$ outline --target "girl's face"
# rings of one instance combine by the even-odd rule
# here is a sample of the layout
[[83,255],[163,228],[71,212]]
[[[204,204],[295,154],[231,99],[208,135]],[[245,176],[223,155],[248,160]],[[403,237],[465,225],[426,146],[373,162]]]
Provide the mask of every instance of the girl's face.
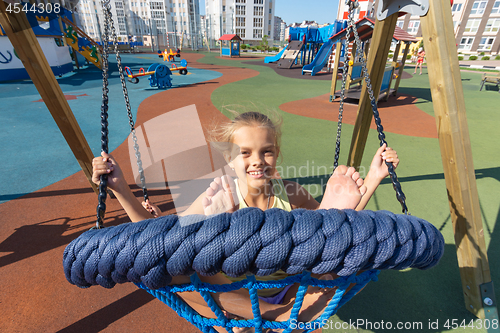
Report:
[[265,127],[253,126],[244,126],[234,132],[232,143],[234,144],[232,160],[229,164],[235,171],[240,181],[247,185],[250,188],[262,188],[271,179],[275,172],[276,163],[279,152],[279,148],[275,146],[275,139],[272,131]]

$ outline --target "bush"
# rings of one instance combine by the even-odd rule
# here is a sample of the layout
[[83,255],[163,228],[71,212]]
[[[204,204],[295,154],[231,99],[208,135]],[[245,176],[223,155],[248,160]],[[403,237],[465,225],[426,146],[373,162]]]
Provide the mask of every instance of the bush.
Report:
[[478,55],[483,56],[486,54],[483,52],[482,52]]
[[500,60],[500,55],[497,55],[495,58],[495,60]]
[[411,59],[412,56],[411,55],[407,55],[406,58],[407,60]]
[[468,60],[477,60],[478,57],[473,55],[474,56],[470,56]]
[[464,57],[462,56],[458,56],[458,60],[460,61],[464,59]]
[[490,57],[488,56],[484,56],[480,59],[483,60],[490,60]]
[[462,52],[458,52],[459,55],[463,53]]
[[245,44],[241,44],[240,47],[242,50],[246,50],[247,49],[247,45]]

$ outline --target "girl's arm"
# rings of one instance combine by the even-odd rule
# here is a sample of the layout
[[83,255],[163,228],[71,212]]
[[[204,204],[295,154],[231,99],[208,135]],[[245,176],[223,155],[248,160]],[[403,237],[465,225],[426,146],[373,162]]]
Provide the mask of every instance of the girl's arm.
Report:
[[388,169],[385,161],[392,162],[395,169],[399,163],[399,159],[396,151],[389,147],[388,148],[384,143],[377,151],[373,159],[371,164],[370,169],[364,181],[367,191],[362,197],[360,202],[356,208],[356,210],[363,210],[366,206],[371,197],[383,179],[389,175]]
[[95,157],[92,162],[93,170],[92,181],[97,184],[99,184],[101,175],[108,174],[108,188],[111,189],[114,194],[132,222],[136,222],[151,218],[153,217],[141,204],[134,195],[125,180],[122,172],[116,160],[110,155],[102,152],[100,157]]

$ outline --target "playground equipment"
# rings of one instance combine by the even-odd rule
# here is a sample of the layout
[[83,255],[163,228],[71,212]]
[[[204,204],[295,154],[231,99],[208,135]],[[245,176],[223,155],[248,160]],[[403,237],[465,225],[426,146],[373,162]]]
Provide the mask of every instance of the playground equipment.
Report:
[[102,65],[100,55],[102,51],[102,47],[99,45],[89,36],[82,30],[67,18],[63,17],[62,21],[65,25],[64,34],[67,44],[73,48],[76,51],[84,56],[89,62],[101,69]]
[[[58,20],[61,16],[71,14],[61,6],[59,14],[51,13],[46,13],[36,6],[30,6],[25,3],[24,6],[28,6],[30,10],[25,13],[27,18],[28,24],[27,28],[32,30],[50,66],[53,75],[60,76],[66,73],[73,71],[73,64],[69,50],[65,45],[61,26]],[[24,67],[23,63],[17,55],[17,51],[12,44],[6,34],[2,26],[0,24],[0,81],[19,80],[29,79],[30,77]]]
[[[314,75],[320,71],[328,62],[329,56],[331,54],[332,46],[329,40],[330,37],[345,27],[347,21],[335,21],[335,23],[321,28],[310,27],[306,28],[290,28],[289,35],[289,43],[282,55],[277,64],[278,68],[291,68],[294,64],[299,64],[303,65],[310,64],[308,68],[304,69],[302,74],[307,73]],[[268,60],[268,62],[278,61],[273,57]]]
[[226,56],[231,57],[236,56],[240,57],[240,44],[242,40],[238,35],[234,34],[224,34],[226,35],[222,35],[219,39],[220,43],[220,56]]
[[278,60],[277,65],[278,68],[282,68],[283,69],[287,68],[291,68],[295,62],[304,44],[302,41],[291,41],[288,45],[282,52],[282,57]]
[[[346,52],[345,60],[349,59],[354,62],[354,66],[352,70],[352,81],[347,81],[348,97],[354,99],[359,99],[361,93],[362,87],[356,87],[353,91],[349,86],[355,83],[362,85],[363,78],[359,68],[360,64],[358,60],[363,54],[367,55],[373,44],[368,42],[374,37],[375,19],[367,17],[364,17],[355,23],[357,32],[360,35],[357,42],[352,34],[348,36],[346,28],[331,37],[332,42],[336,44],[335,49],[341,49],[343,45],[348,45],[352,41],[352,47],[345,46]],[[397,72],[394,87],[391,89],[392,80],[384,80],[384,83],[389,83],[389,87],[383,87],[384,94],[378,97],[379,99],[383,97],[387,100],[390,94],[396,95],[410,45],[418,40],[400,28],[396,26],[391,35],[391,41],[396,43],[396,47],[391,65]],[[330,102],[340,96],[340,91],[336,91],[337,81],[335,74],[332,79],[330,94]],[[406,46],[401,61],[397,61],[402,43]],[[337,73],[340,61],[337,58],[337,51],[334,63],[334,68],[333,72]],[[356,43],[362,45],[358,52]],[[386,67],[385,62],[382,68]],[[388,59],[386,55],[384,60]]]
[[288,45],[288,43],[280,52],[273,56],[269,56],[265,57],[264,62],[265,63],[270,63],[278,61],[282,56],[286,49]]
[[170,77],[173,71],[179,71],[179,74],[184,75],[188,74],[187,67],[187,61],[184,59],[182,59],[179,67],[173,63],[170,68],[163,64],[158,64],[158,63],[150,65],[150,66],[146,72],[144,68],[140,68],[138,73],[134,74],[128,66],[124,67],[124,69],[128,77],[128,81],[136,85],[139,81],[139,77],[145,76],[149,75],[150,87],[157,87],[160,89],[164,89],[172,86]]
[[[459,68],[456,50],[450,4],[449,0],[428,0],[424,5],[411,3],[399,8],[397,2],[379,1],[371,49],[368,56],[367,67],[375,96],[379,92],[391,39],[395,28],[399,9],[421,16],[421,24],[424,43],[428,58],[429,76],[435,116],[439,123],[438,131],[453,228],[455,235],[466,308],[478,317],[498,320],[498,315],[494,290],[491,279],[475,179],[473,162]],[[0,1],[0,22],[16,50],[44,101],[50,101],[47,106],[81,166],[92,187],[95,188],[91,180],[91,163],[93,155],[56,80],[51,74],[40,48],[25,16],[6,12],[4,1]],[[367,134],[372,120],[371,105],[367,91],[365,89],[361,97],[349,155],[349,165],[359,166],[362,157]]]
[[168,52],[166,48],[163,52],[159,51],[158,51],[160,59],[161,58],[163,58],[163,61],[170,61],[174,62],[175,61],[175,57],[180,57],[180,51],[178,52],[173,52],[170,48]]

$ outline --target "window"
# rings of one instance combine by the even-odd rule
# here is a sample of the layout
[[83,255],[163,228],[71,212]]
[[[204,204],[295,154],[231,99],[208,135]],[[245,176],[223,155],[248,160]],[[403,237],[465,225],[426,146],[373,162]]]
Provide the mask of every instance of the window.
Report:
[[236,15],[243,15],[244,17],[246,11],[245,10],[245,6],[239,5],[234,6],[236,7]]
[[485,8],[487,4],[487,1],[475,1],[472,7],[470,14],[472,15],[476,14],[478,15],[482,15],[484,12]]
[[420,23],[420,21],[412,20],[414,21],[409,21],[408,30],[407,28],[408,33],[412,34],[416,34],[418,31]]
[[485,33],[492,32],[498,32],[500,27],[500,18],[495,18],[497,19],[489,19],[486,24],[485,30],[484,31]]
[[398,20],[396,25],[400,28],[402,29],[404,25],[404,21],[402,20]]
[[238,0],[234,1],[237,3],[246,3],[246,0]]
[[262,38],[262,29],[253,29],[253,38],[260,39]]
[[238,29],[237,27],[236,32],[236,34],[241,38],[245,38],[245,29]]
[[499,14],[500,12],[500,1],[495,1],[495,2],[492,9],[491,14]]
[[491,51],[492,46],[495,39],[494,37],[483,37],[482,39],[481,37],[480,43],[478,47],[478,51]]
[[254,7],[253,15],[256,16],[263,16],[263,7],[257,6]]
[[462,38],[458,47],[459,50],[470,50],[473,42],[474,41],[474,37],[466,37]]
[[254,0],[254,4],[263,4],[263,0]]
[[262,27],[263,25],[262,18],[254,18],[253,21],[253,26],[256,27]]
[[457,12],[461,10],[462,6],[462,4],[460,3],[456,4],[453,4],[452,8],[452,12]]
[[473,33],[477,32],[478,30],[479,25],[481,21],[481,19],[469,19],[467,22],[464,32]]
[[269,11],[269,14],[272,14],[272,9],[270,7]]
[[118,8],[123,9],[123,3],[121,2],[115,2],[115,8]]
[[236,26],[241,26],[239,27],[243,26],[244,28],[245,24],[245,17],[236,17]]
[[226,7],[224,4],[222,7],[222,11],[225,12],[226,11]]

